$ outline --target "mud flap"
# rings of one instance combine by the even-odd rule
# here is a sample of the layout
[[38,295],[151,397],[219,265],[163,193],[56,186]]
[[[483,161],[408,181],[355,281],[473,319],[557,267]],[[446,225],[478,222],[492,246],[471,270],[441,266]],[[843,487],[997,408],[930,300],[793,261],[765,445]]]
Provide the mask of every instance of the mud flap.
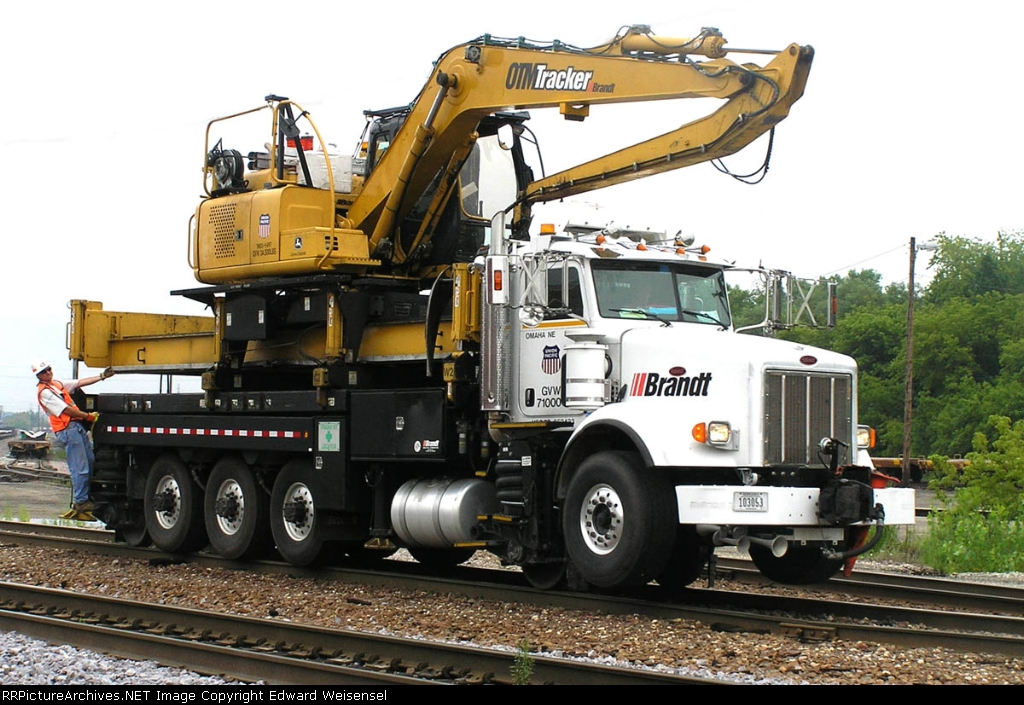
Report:
[[875,517],[875,506],[872,488],[866,484],[842,478],[830,483],[821,489],[819,495],[818,516],[831,526],[846,526],[865,521],[873,521]]
[[[866,542],[871,528],[867,526],[859,526],[848,529],[849,542],[849,549],[856,550],[863,546]],[[844,561],[843,574],[846,577],[850,577],[858,557],[857,555],[848,558]]]

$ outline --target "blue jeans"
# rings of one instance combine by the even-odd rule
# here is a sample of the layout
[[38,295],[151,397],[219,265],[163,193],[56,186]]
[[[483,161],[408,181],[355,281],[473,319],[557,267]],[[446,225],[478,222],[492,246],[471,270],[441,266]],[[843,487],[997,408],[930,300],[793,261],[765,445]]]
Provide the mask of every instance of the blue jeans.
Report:
[[57,438],[62,442],[65,448],[67,463],[72,483],[74,503],[82,503],[88,500],[91,480],[95,459],[92,445],[87,432],[82,424],[73,421],[62,431],[56,433]]

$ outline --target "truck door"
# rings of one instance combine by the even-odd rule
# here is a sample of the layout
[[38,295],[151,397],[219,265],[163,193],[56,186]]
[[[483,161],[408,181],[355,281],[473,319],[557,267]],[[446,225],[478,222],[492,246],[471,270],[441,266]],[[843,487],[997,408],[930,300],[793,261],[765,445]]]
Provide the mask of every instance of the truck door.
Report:
[[552,266],[548,271],[547,299],[548,303],[544,319],[539,325],[531,327],[516,321],[519,347],[518,364],[518,382],[516,386],[517,408],[520,415],[532,418],[563,418],[581,413],[575,410],[566,410],[562,404],[562,383],[565,346],[571,343],[565,332],[587,326],[587,316],[581,286],[581,272],[578,264],[570,262],[568,266],[568,287],[563,289],[562,265]]

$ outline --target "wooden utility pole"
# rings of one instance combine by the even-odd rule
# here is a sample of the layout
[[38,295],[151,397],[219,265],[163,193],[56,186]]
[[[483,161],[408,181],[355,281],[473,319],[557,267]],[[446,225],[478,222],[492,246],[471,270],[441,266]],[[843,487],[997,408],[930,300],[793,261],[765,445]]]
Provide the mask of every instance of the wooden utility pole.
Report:
[[910,453],[912,434],[911,430],[913,398],[913,317],[915,293],[914,275],[916,254],[917,250],[915,238],[911,236],[909,246],[909,266],[907,316],[906,363],[905,376],[904,423],[902,459],[902,485],[909,485],[911,480]]

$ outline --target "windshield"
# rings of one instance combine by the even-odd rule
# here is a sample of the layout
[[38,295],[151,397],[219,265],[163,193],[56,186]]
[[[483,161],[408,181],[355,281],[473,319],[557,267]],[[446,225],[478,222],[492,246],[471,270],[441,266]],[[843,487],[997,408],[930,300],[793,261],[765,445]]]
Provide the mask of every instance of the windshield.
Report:
[[728,327],[731,323],[723,274],[720,269],[684,263],[678,263],[596,260],[592,265],[600,316],[607,318],[631,318],[660,320],[666,322],[690,322]]

